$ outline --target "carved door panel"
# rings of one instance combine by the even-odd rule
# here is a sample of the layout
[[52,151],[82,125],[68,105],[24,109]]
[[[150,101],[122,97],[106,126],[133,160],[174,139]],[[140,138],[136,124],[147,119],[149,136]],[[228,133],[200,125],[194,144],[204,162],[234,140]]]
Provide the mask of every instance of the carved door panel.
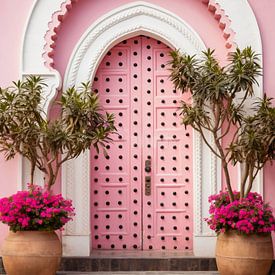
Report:
[[92,246],[95,249],[168,249],[192,250],[192,156],[191,131],[185,129],[180,123],[178,108],[182,95],[174,89],[168,78],[169,72],[166,64],[169,59],[170,48],[155,39],[140,36],[123,41],[108,52],[98,69],[94,82],[94,88],[100,95],[100,99],[104,109],[115,114],[118,135],[113,137],[114,141],[107,146],[107,156],[96,153],[94,149],[91,150],[91,218]]
[[152,158],[152,167],[151,172],[147,172],[143,168],[143,180],[147,176],[151,176],[151,193],[148,197],[143,191],[143,245],[144,249],[183,249],[190,250],[192,247],[192,218],[191,214],[192,206],[191,170],[192,172],[191,131],[186,131],[180,123],[178,108],[181,100],[183,100],[181,93],[173,89],[173,85],[169,79],[169,71],[166,64],[169,60],[169,52],[171,49],[156,40],[142,37],[142,56],[143,68],[142,72],[143,86],[143,133],[143,156]]

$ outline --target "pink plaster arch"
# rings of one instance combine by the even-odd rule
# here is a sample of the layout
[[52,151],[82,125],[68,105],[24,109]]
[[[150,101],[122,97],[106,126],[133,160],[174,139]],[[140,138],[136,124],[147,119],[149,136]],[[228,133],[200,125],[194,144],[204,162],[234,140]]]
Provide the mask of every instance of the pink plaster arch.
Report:
[[56,43],[58,32],[63,21],[66,17],[68,13],[73,7],[74,4],[80,0],[65,0],[61,5],[59,10],[52,14],[51,20],[48,24],[48,30],[44,37],[45,41],[43,57],[45,61],[45,66],[48,68],[52,68],[54,65],[53,57],[54,55],[54,51]]
[[[54,67],[54,57],[56,44],[58,33],[60,29],[63,22],[67,16],[69,12],[73,9],[73,5],[80,1],[78,0],[65,0],[61,5],[59,10],[53,13],[51,21],[48,24],[48,30],[45,36],[45,41],[43,57],[45,61],[45,66],[50,69]],[[218,22],[218,27],[222,30],[223,36],[225,40],[225,45],[226,49],[231,50],[237,46],[234,40],[234,31],[230,27],[231,22],[229,18],[225,13],[225,12],[215,0],[201,0],[202,4],[206,5],[208,10]]]
[[230,25],[231,25],[231,21],[228,15],[225,14],[225,12],[215,0],[202,0],[203,3],[207,5],[208,9],[211,13],[213,13],[214,18],[218,21],[219,25],[223,32],[223,35],[226,41],[226,45],[225,43],[226,48],[231,49],[236,47],[236,43],[234,41],[234,37],[235,33],[234,32],[231,28]]

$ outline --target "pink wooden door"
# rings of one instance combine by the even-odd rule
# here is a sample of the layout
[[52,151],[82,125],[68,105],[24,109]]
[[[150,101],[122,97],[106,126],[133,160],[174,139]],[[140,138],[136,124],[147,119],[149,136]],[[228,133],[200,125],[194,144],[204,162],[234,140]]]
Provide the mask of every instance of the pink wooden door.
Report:
[[190,128],[186,130],[180,123],[178,107],[181,100],[189,100],[174,90],[168,76],[167,64],[170,48],[155,39],[141,36],[123,41],[108,52],[98,69],[94,82],[94,89],[99,92],[102,105],[109,112],[116,113],[116,124],[119,135],[113,137],[114,141],[107,146],[108,155],[104,156],[101,151],[99,155],[91,149],[91,218],[92,248],[97,249],[165,249],[192,250],[192,135]]

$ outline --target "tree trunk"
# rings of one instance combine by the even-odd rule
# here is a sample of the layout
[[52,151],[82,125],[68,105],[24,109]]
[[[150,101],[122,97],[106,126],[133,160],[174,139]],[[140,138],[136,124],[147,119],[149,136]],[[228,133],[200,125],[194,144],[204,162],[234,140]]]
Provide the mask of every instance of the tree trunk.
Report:
[[31,187],[34,183],[34,179],[35,165],[32,161],[31,164],[31,171],[30,178],[31,176],[30,181],[30,182]]

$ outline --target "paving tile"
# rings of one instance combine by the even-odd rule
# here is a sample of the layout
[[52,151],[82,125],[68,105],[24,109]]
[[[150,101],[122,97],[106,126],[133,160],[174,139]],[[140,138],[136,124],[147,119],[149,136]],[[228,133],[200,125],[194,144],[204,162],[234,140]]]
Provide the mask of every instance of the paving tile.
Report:
[[207,270],[217,270],[217,267],[215,258],[209,258],[209,269]]
[[[189,261],[188,259],[187,271],[195,271],[200,270],[199,264],[200,260],[198,259],[190,259]],[[184,269],[179,269],[182,270]]]
[[99,271],[111,271],[110,266],[110,259],[100,259],[99,262]]
[[98,271],[99,271],[100,260],[98,259],[92,259],[91,262],[91,271],[95,271],[93,272]]
[[130,272],[129,271],[127,272],[100,272],[80,273],[66,273],[60,272],[56,274],[59,275],[112,275],[110,274],[117,275],[217,275],[220,273],[216,272],[212,272],[206,271],[208,272],[187,271],[183,272],[177,271],[146,271],[138,272],[134,271]]
[[109,270],[114,271],[120,271],[120,260],[118,259],[111,259],[110,263],[110,267],[111,269]]
[[144,271],[144,270],[148,271],[152,271],[159,270],[158,267],[159,269],[158,263],[159,261],[155,259],[144,259],[139,261],[140,263],[138,268],[137,271]]
[[187,269],[187,261],[186,261],[183,259],[170,259],[170,266],[168,270],[174,271],[185,270]]
[[200,267],[199,268],[200,271],[208,271],[212,269],[209,269],[210,265],[210,260],[212,259],[200,259],[199,264]]

